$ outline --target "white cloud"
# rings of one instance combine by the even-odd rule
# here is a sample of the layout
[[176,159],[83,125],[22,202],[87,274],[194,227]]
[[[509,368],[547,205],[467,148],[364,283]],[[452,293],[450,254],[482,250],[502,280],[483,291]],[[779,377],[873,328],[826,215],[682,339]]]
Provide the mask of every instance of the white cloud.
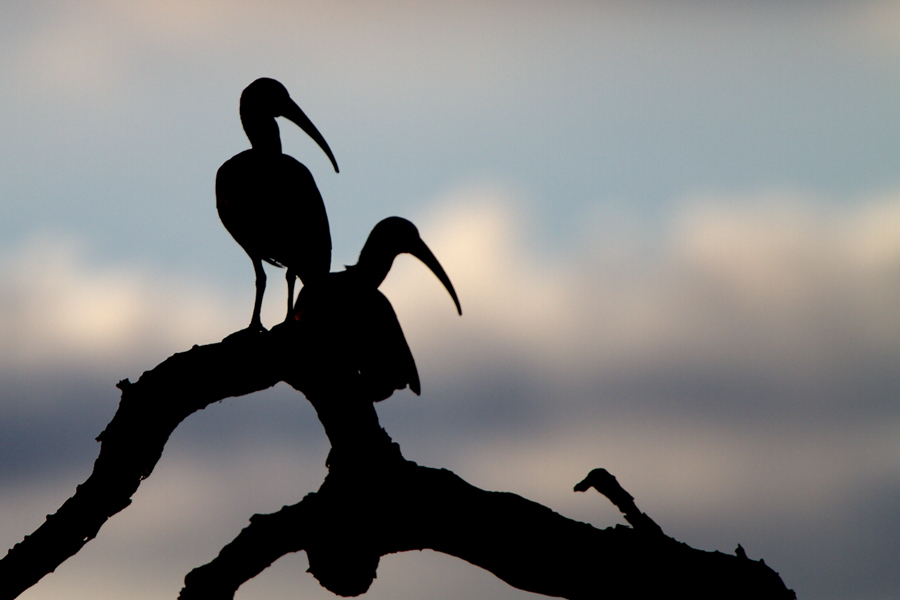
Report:
[[[709,196],[684,202],[659,239],[647,240],[639,227],[622,228],[637,237],[626,244],[657,250],[622,253],[599,246],[554,258],[542,257],[527,244],[525,219],[516,213],[513,193],[495,189],[476,189],[455,194],[438,213],[419,221],[421,234],[445,267],[459,294],[464,314],[460,319],[442,286],[415,259],[400,257],[382,289],[393,303],[420,365],[447,374],[458,368],[490,369],[518,363],[540,376],[567,378],[601,372],[667,367],[744,370],[765,375],[810,376],[849,369],[868,357],[900,356],[900,194],[891,194],[839,208],[792,196],[773,194],[730,198]],[[252,299],[247,291],[246,306],[200,284],[132,265],[94,267],[83,248],[73,241],[46,236],[33,238],[0,262],[0,331],[5,342],[0,357],[5,368],[38,368],[49,363],[118,367],[160,358],[198,343],[209,343],[242,326]],[[282,291],[275,278],[265,306],[267,322],[281,318]],[[596,223],[597,231],[609,230],[609,223]]]
[[172,352],[187,350],[191,345],[219,341],[237,320],[220,295],[203,286],[172,276],[155,274],[138,266],[98,266],[92,263],[83,244],[70,238],[44,234],[34,236],[0,262],[0,335],[3,341],[0,360],[3,369],[50,369],[61,366],[85,368],[89,371],[149,367],[140,361],[160,360]]
[[755,197],[707,199],[688,204],[673,229],[671,245],[671,269],[690,304],[680,308],[706,334],[714,351],[748,359],[752,364],[796,366],[805,365],[821,375],[822,369],[838,368],[855,353],[865,357],[897,353],[900,330],[900,283],[897,279],[900,251],[895,235],[900,232],[900,195],[864,200],[841,209],[791,195],[765,194]]
[[[640,238],[627,242],[645,251],[620,253],[598,246],[554,260],[539,256],[524,239],[522,218],[515,212],[515,198],[505,192],[481,189],[463,192],[420,224],[420,232],[444,265],[459,294],[465,316],[456,318],[443,291],[410,261],[400,260],[382,288],[393,302],[416,355],[431,366],[518,361],[544,375],[561,377],[607,370],[671,366],[739,369],[771,375],[789,373],[800,378],[853,367],[867,357],[900,355],[900,195],[896,192],[838,208],[793,194],[764,193],[742,197],[706,196],[682,202],[659,239]],[[610,223],[597,223],[598,233],[610,229]],[[646,237],[646,230],[623,228]]]

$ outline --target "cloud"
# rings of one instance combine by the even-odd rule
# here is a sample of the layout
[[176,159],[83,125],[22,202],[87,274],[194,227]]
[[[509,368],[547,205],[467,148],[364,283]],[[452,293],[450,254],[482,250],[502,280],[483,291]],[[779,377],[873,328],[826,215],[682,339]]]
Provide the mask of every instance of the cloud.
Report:
[[[522,233],[529,227],[515,209],[515,195],[491,189],[465,190],[420,223],[420,232],[444,265],[459,294],[465,316],[456,319],[439,285],[433,285],[411,261],[399,261],[383,288],[394,303],[415,352],[435,365],[464,363],[471,367],[515,359],[527,370],[558,379],[603,372],[678,370],[741,370],[766,377],[804,380],[853,370],[866,360],[900,359],[900,193],[895,192],[838,206],[792,193],[766,192],[748,196],[702,195],[681,201],[659,233],[627,224],[621,228],[625,251],[590,242],[552,259],[537,252]],[[617,224],[585,223],[600,236]]]
[[[528,240],[535,230],[516,207],[516,193],[502,188],[475,188],[450,194],[439,210],[418,220],[421,234],[444,266],[459,294],[465,316],[459,318],[441,284],[413,258],[400,257],[382,288],[393,303],[425,378],[482,375],[509,369],[556,383],[636,376],[649,380],[687,374],[806,383],[846,378],[863,367],[875,371],[900,358],[900,196],[893,192],[837,206],[795,194],[765,193],[745,196],[701,195],[679,202],[670,219],[656,232],[626,216],[622,225],[591,220],[616,214],[600,211],[583,223],[584,240],[572,239],[566,254],[548,255]],[[247,285],[245,305],[206,285],[137,265],[96,265],[81,242],[46,234],[32,237],[0,262],[0,330],[5,341],[0,357],[4,369],[37,369],[55,364],[99,369],[148,368],[172,352],[217,340],[243,325],[253,289]],[[273,286],[264,307],[267,323],[281,319],[283,286]],[[616,245],[596,242],[614,230]]]
[[148,368],[172,352],[185,350],[194,344],[219,340],[236,321],[218,293],[173,275],[163,275],[135,265],[96,265],[83,244],[73,238],[45,233],[32,236],[0,262],[0,336],[3,340],[0,361],[2,370],[50,370],[62,366],[95,371],[132,368]]
[[[475,486],[518,493],[569,516],[606,528],[622,519],[599,494],[574,494],[570,488],[593,467],[607,467],[666,531],[699,548],[729,550],[739,541],[777,566],[791,586],[802,577],[797,557],[811,532],[821,532],[836,547],[863,534],[878,548],[886,534],[865,521],[865,529],[853,531],[855,521],[835,523],[837,514],[855,514],[892,498],[885,491],[900,482],[898,420],[885,410],[870,418],[836,423],[739,420],[731,412],[646,411],[639,398],[620,405],[579,398],[558,383],[630,368],[650,377],[662,364],[741,370],[755,364],[802,378],[796,361],[841,367],[883,351],[897,364],[891,321],[897,313],[899,195],[891,193],[836,207],[794,194],[766,193],[745,196],[699,195],[682,202],[653,241],[634,218],[618,231],[623,245],[611,248],[591,238],[572,241],[573,252],[551,258],[533,248],[531,222],[517,207],[515,190],[482,186],[450,194],[437,212],[414,220],[457,287],[465,315],[460,319],[439,282],[414,260],[401,256],[384,287],[395,307],[431,390],[435,372],[443,377],[487,381],[506,368],[521,378],[546,378],[556,394],[536,422],[505,429],[470,428],[461,420],[416,421],[433,410],[470,410],[472,422],[503,406],[439,406],[393,398],[378,406],[383,423],[410,460],[451,469]],[[185,572],[208,560],[244,526],[249,515],[298,500],[321,481],[324,438],[313,451],[289,437],[265,435],[235,443],[233,434],[201,439],[188,422],[172,439],[160,464],[136,495],[132,506],[105,526],[99,537],[29,593],[35,598],[100,594],[152,597],[176,594]],[[219,293],[133,265],[95,265],[83,243],[46,234],[26,242],[0,264],[3,336],[5,368],[134,363],[146,368],[172,352],[222,336],[222,319],[245,320],[222,307]],[[373,594],[412,596],[442,581],[457,594],[456,579],[517,598],[520,594],[454,560],[426,553],[386,557]],[[14,543],[66,498],[87,471],[58,477],[65,483],[27,482],[28,489],[0,488],[4,540]],[[290,556],[244,589],[285,590],[299,584],[312,595],[323,592],[303,571],[304,558]],[[818,339],[833,340],[830,354],[790,355],[788,365],[775,365],[768,353],[780,347],[804,349]],[[587,222],[586,232],[617,230],[608,223]],[[860,327],[856,315],[867,309],[873,327]],[[830,568],[847,558],[837,554],[822,560]],[[542,393],[525,384],[522,395]],[[747,319],[738,329],[728,317]]]

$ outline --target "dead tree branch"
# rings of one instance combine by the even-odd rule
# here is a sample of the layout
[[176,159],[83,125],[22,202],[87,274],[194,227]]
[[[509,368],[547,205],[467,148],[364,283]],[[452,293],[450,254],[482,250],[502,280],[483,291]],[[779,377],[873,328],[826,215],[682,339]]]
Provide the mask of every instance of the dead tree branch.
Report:
[[120,405],[113,419],[97,439],[102,445],[92,473],[70,498],[36,530],[13,547],[0,562],[0,599],[12,600],[77,552],[96,535],[107,519],[128,506],[141,481],[150,476],[170,435],[182,420],[192,413],[222,399],[268,388],[280,381],[282,368],[274,358],[280,341],[275,333],[242,339],[239,343],[227,342],[192,348],[189,352],[175,354],[152,370],[145,372],[135,384],[123,379],[117,386],[123,391]]
[[[575,598],[682,594],[697,598],[794,598],[775,572],[762,563],[717,552],[698,551],[665,536],[621,488],[613,496],[625,502],[626,517],[635,529],[619,526],[602,530],[564,518],[547,508],[513,494],[478,490],[449,471],[426,468],[404,460],[398,447],[381,428],[367,389],[358,374],[333,368],[343,363],[334,349],[293,325],[175,354],[135,382],[121,381],[122,399],[116,415],[100,436],[101,450],[90,477],[58,511],[0,560],[0,600],[12,599],[80,550],[111,516],[128,506],[141,481],[151,474],[173,429],[188,415],[222,399],[261,390],[283,380],[304,393],[313,404],[331,442],[330,471],[319,491],[272,515],[255,515],[249,526],[210,563],[189,573],[181,598],[232,598],[236,589],[286,553],[306,550],[313,573],[326,588],[341,595],[358,595],[370,587],[381,555],[428,548],[458,557],[486,569],[517,588],[548,595]],[[579,487],[598,486],[593,472]]]
[[449,471],[422,467],[402,460],[363,474],[332,472],[319,491],[271,515],[255,515],[248,526],[212,562],[189,573],[179,600],[230,600],[241,584],[258,574],[286,552],[307,551],[311,572],[326,589],[343,596],[362,595],[373,581],[379,558],[389,553],[430,549],[457,557],[488,570],[514,587],[536,593],[572,599],[668,597],[766,599],[795,598],[776,574],[763,563],[721,553],[696,550],[654,531],[646,532],[622,526],[602,530],[565,518],[541,505],[511,493],[489,492],[473,487]]

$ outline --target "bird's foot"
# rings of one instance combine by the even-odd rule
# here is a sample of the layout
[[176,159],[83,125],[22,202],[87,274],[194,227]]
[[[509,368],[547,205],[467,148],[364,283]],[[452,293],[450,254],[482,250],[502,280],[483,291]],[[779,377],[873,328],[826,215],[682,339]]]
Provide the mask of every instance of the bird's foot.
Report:
[[293,331],[298,325],[297,321],[290,319],[284,319],[286,320],[275,325],[271,328],[271,332],[282,331]]

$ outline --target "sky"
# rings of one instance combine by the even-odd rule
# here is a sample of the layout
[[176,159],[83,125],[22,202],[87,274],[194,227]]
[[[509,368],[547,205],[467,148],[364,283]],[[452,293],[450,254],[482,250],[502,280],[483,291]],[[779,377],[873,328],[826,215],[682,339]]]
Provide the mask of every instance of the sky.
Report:
[[[249,323],[254,291],[252,263],[221,225],[215,210],[214,180],[218,165],[249,146],[238,119],[239,93],[258,76],[278,78],[326,138],[342,170],[336,175],[322,151],[289,121],[281,121],[283,149],[309,167],[325,200],[334,244],[332,271],[354,262],[370,229],[382,218],[395,214],[412,220],[451,278],[464,308],[460,318],[439,282],[414,258],[400,257],[382,288],[393,304],[418,365],[423,395],[401,391],[377,406],[382,424],[411,461],[452,470],[474,486],[517,493],[600,528],[625,522],[599,494],[574,494],[571,488],[596,466],[611,471],[666,533],[696,548],[732,552],[738,543],[779,572],[799,598],[878,600],[900,595],[900,248],[900,4],[893,2],[380,2],[118,2],[98,1],[0,4],[0,541],[7,549],[39,526],[88,477],[100,446],[93,440],[116,412],[119,379],[134,380],[175,352],[218,341]],[[312,409],[299,393],[282,384],[266,392],[224,401],[190,417],[176,430],[152,476],[84,549],[21,598],[175,598],[187,572],[211,559],[258,513],[273,512],[319,488],[329,445]],[[426,551],[385,557],[367,598],[535,598],[458,559]],[[333,598],[307,572],[303,553],[285,557],[238,592],[237,598]],[[281,273],[272,267],[263,310],[266,326],[281,320],[286,292]]]

